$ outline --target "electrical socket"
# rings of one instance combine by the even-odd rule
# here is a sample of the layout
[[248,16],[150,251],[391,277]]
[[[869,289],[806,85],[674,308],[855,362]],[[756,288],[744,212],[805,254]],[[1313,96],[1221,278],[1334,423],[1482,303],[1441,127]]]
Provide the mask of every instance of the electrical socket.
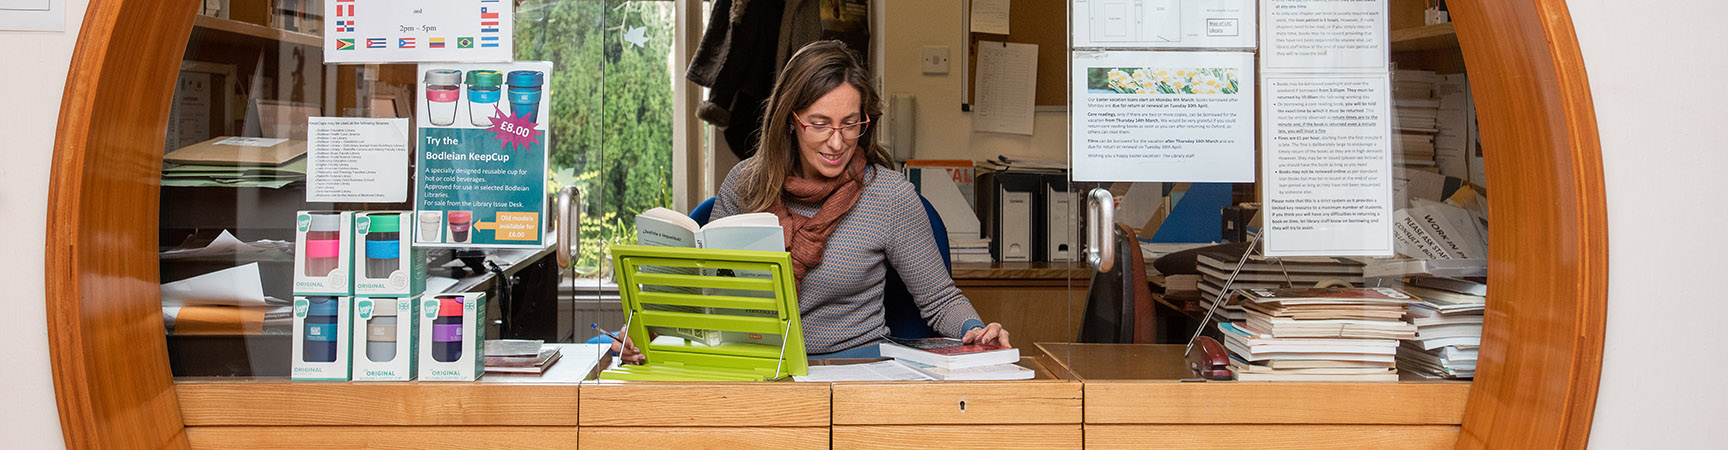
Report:
[[922,70],[924,74],[945,74],[949,73],[949,47],[923,47],[921,60],[922,66]]

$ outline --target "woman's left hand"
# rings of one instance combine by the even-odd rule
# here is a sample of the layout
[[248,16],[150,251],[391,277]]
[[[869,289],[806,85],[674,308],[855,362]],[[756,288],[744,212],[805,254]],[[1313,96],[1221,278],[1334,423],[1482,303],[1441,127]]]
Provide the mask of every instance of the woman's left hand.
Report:
[[1000,323],[993,322],[982,328],[974,328],[965,333],[961,341],[966,344],[976,344],[997,345],[1007,348],[1012,347],[1009,340],[1009,332],[1003,329]]

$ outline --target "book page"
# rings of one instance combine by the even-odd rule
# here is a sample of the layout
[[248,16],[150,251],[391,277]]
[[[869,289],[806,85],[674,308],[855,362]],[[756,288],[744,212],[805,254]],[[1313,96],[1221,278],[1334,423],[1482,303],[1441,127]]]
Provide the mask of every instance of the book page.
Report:
[[794,376],[795,381],[802,382],[877,381],[927,381],[933,378],[911,368],[897,360],[891,360],[873,363],[845,365],[814,365],[809,367],[809,374],[804,376]]

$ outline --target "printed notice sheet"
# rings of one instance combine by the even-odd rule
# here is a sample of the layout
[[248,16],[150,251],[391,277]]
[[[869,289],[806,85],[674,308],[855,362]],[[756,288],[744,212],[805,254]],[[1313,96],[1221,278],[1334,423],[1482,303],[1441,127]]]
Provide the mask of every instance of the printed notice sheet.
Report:
[[1010,34],[1010,0],[972,0],[969,18],[969,27],[971,32],[997,34]]
[[1382,0],[1263,0],[1261,56],[1264,71],[1299,70],[1312,72],[1383,71],[1387,69],[1388,43],[1387,2]]
[[415,246],[454,247],[542,247],[547,204],[547,176],[550,110],[553,97],[548,84],[553,78],[553,63],[525,61],[506,64],[429,64],[419,65],[417,97],[418,152],[415,198],[416,221]]
[[1391,256],[1393,252],[1393,183],[1390,147],[1390,80],[1384,72],[1377,74],[1306,76],[1279,76],[1269,73],[1263,81],[1262,164],[1264,188],[1264,256]]
[[513,60],[513,2],[504,0],[444,0],[433,2],[413,0],[313,0],[325,2],[324,61],[328,63],[369,62],[508,62]]
[[399,203],[407,200],[407,187],[409,123],[407,118],[375,118],[311,117],[308,126],[308,145],[307,202],[322,202]]
[[1255,0],[1073,0],[1071,14],[1071,39],[1073,48],[1176,48],[1251,49],[1255,47],[1256,29]]
[[1245,52],[1200,52],[1144,51],[1097,52],[1075,51],[1071,58],[1071,156],[1074,181],[1187,182],[1253,182],[1255,161],[1254,116],[1255,95],[1253,54]]
[[973,131],[993,132],[1031,135],[1033,131],[1035,106],[1034,101],[1037,65],[1037,44],[1027,44],[978,41],[977,85],[974,106]]

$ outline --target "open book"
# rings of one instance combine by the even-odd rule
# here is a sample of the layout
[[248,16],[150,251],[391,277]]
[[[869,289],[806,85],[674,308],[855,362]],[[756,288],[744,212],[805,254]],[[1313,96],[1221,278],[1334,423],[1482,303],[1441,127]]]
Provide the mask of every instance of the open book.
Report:
[[[657,207],[639,214],[636,222],[639,244],[656,246],[785,252],[784,233],[777,217],[770,213],[754,213],[734,215],[711,221],[706,225],[699,225],[688,216],[666,208]],[[685,328],[649,327],[653,333],[683,338],[693,343],[716,347],[724,343],[746,343],[779,346],[783,341],[779,335],[730,332]],[[666,292],[686,294],[750,297],[771,297],[773,292],[763,291],[694,288],[667,286],[642,286],[644,292]],[[764,272],[703,269],[701,275],[770,278],[771,274]],[[647,304],[648,309],[702,314],[715,312],[710,308]],[[643,267],[644,272],[697,275],[697,268]],[[776,316],[777,312],[765,310],[727,310],[724,314]]]

